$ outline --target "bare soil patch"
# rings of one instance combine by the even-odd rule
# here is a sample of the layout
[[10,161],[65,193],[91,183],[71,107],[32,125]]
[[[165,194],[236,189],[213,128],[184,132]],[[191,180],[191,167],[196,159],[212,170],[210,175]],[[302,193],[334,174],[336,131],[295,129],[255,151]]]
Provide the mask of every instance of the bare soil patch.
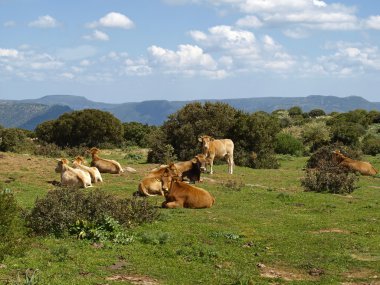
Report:
[[294,281],[311,280],[317,280],[319,275],[309,274],[305,272],[301,272],[297,270],[283,267],[272,267],[266,266],[263,264],[259,264],[257,265],[259,268],[260,272],[260,276],[262,277],[274,279],[282,279],[286,281]]
[[315,234],[328,233],[335,233],[346,234],[350,234],[350,232],[349,231],[337,228],[330,228],[328,229],[321,229],[317,231],[312,231],[311,233]]
[[129,282],[133,284],[142,285],[158,285],[159,283],[157,280],[146,276],[138,275],[112,275],[114,276],[107,277],[106,280],[109,281],[124,281]]

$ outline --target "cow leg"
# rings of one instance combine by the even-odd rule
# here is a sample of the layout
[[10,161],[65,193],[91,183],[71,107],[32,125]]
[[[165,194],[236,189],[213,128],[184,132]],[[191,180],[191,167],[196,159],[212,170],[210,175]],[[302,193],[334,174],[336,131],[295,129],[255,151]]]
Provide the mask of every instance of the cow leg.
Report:
[[183,208],[183,204],[177,201],[167,202],[166,201],[161,205],[165,208]]
[[210,174],[213,174],[213,164],[214,156],[210,156],[209,160],[210,168]]
[[228,156],[227,163],[228,161],[228,170],[229,174],[233,174],[233,167],[234,163],[233,158],[232,156]]

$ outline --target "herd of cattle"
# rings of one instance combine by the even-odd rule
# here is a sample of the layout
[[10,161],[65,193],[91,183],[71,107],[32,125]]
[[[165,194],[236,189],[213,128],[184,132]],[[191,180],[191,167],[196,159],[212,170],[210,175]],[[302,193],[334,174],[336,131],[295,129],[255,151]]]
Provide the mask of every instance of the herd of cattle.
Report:
[[[202,145],[202,153],[197,155],[192,160],[163,165],[150,171],[141,181],[138,186],[138,193],[143,196],[151,196],[160,195],[166,197],[161,207],[168,208],[177,208],[181,207],[190,208],[209,208],[214,204],[215,199],[210,193],[203,189],[190,184],[200,181],[201,172],[207,172],[207,165],[210,165],[210,174],[213,174],[213,162],[215,158],[226,158],[228,165],[228,173],[233,175],[233,168],[234,162],[233,157],[234,145],[231,139],[215,139],[209,136],[202,136],[198,138]],[[100,150],[94,147],[87,151],[92,155],[91,167],[84,165],[85,159],[79,156],[74,159],[71,168],[67,159],[59,159],[55,171],[61,174],[61,186],[91,187],[93,183],[102,182],[101,173],[119,174],[125,171],[117,161],[101,158],[98,154]],[[379,172],[368,162],[356,161],[345,156],[338,150],[333,152],[334,157],[340,165],[363,175],[375,175]]]

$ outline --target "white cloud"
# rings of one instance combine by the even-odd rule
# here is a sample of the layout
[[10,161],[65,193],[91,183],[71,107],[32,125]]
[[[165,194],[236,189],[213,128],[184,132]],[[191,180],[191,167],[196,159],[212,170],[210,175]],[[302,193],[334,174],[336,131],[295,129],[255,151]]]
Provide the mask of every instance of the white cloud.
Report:
[[94,30],[92,34],[84,36],[84,39],[90,40],[107,41],[109,40],[109,36],[105,33],[99,30]]
[[59,25],[58,21],[49,15],[44,15],[46,16],[41,16],[36,20],[27,24],[31,27],[42,28],[54,28],[59,26]]
[[124,61],[126,66],[125,68],[125,72],[127,75],[131,75],[144,76],[148,75],[152,73],[152,69],[149,65],[148,61],[145,59],[138,59],[136,60],[128,59]]
[[190,76],[202,75],[211,78],[221,78],[227,76],[226,72],[218,69],[217,62],[213,59],[211,55],[204,52],[203,49],[195,45],[179,45],[177,50],[175,51],[156,46],[155,45],[148,48],[148,52],[150,56],[150,62],[158,69],[165,73],[173,74],[179,73],[185,76]]
[[120,13],[116,12],[110,12],[103,17],[98,20],[98,21],[87,24],[87,27],[91,28],[102,27],[113,28],[117,28],[130,29],[134,27],[134,24],[132,20],[131,20],[126,16]]
[[13,49],[4,49],[0,48],[0,57],[16,57],[20,54],[19,53],[17,50]]
[[340,76],[351,76],[368,71],[380,71],[380,52],[377,46],[372,46],[356,43],[350,43],[341,42],[334,44],[330,44],[326,47],[330,50],[334,50],[332,54],[318,57],[318,64],[323,67],[324,71],[328,74],[333,74]]
[[380,15],[376,15],[378,16],[371,16],[366,20],[365,21],[365,26],[368,28],[373,29],[380,30]]

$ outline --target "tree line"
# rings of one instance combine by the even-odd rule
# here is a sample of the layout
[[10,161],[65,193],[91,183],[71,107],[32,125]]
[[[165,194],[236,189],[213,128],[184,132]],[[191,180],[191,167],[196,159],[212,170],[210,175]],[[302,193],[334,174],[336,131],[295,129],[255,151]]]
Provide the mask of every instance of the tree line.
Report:
[[314,109],[306,113],[299,107],[277,110],[271,113],[263,112],[248,113],[236,109],[226,103],[196,102],[186,105],[182,108],[169,116],[162,126],[152,126],[136,122],[123,123],[110,113],[94,109],[88,109],[64,114],[54,120],[47,121],[37,126],[34,132],[18,129],[11,129],[0,128],[0,151],[19,151],[31,148],[36,144],[59,148],[88,147],[97,146],[102,148],[125,147],[133,145],[150,149],[147,162],[160,163],[166,163],[173,160],[188,160],[201,151],[197,137],[207,134],[216,138],[231,138],[235,144],[235,164],[255,168],[277,168],[279,165],[275,154],[286,154],[298,156],[309,155],[324,146],[331,144],[342,144],[365,154],[375,155],[380,153],[380,112],[376,111],[355,110],[344,113],[335,113],[326,114],[322,109]]

